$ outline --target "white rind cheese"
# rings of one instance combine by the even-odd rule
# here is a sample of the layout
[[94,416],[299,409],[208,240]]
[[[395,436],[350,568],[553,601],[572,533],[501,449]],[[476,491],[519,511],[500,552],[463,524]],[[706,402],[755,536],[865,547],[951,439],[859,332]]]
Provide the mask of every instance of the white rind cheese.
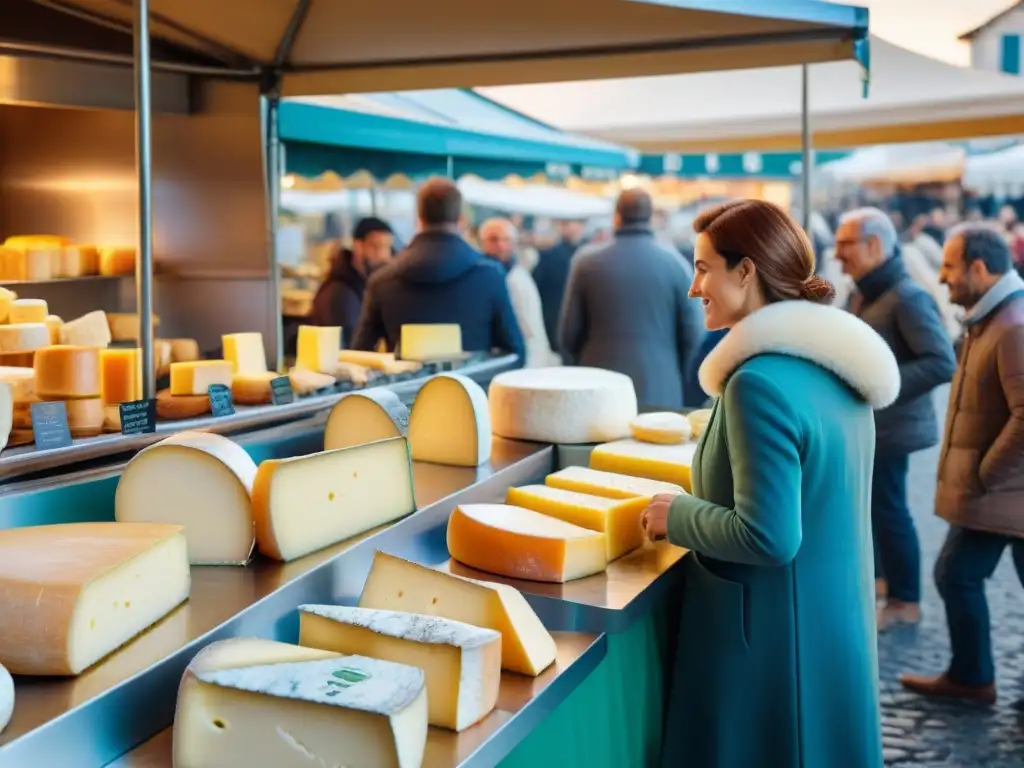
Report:
[[474,380],[458,374],[439,374],[428,380],[422,387],[414,400],[409,419],[409,441],[413,460],[446,465],[474,467],[489,461],[491,453],[492,434],[487,395]]
[[246,451],[228,438],[213,433],[183,431],[145,448],[133,457],[119,479],[115,495],[115,519],[121,522],[165,523],[184,526],[190,562],[197,565],[246,564],[251,557],[255,543],[251,498],[258,468]]
[[13,680],[10,674],[3,665],[0,665],[0,732],[1,734],[12,718],[15,701],[15,690]]
[[678,444],[688,441],[692,435],[692,428],[690,420],[683,414],[672,412],[652,412],[638,415],[630,424],[632,437],[638,441],[666,445]]
[[393,391],[376,388],[360,392],[347,394],[338,401],[331,410],[325,430],[324,450],[334,450],[395,437],[406,437],[410,418],[409,410]]
[[425,672],[428,697],[428,723],[460,732],[484,718],[495,706],[500,686],[501,664],[501,636],[499,632],[436,616],[394,611],[342,606],[300,605],[300,644],[346,654],[368,656],[421,668]]
[[609,441],[629,436],[630,423],[638,414],[637,400],[632,381],[628,376],[607,370],[581,367],[555,367],[549,368],[515,370],[500,374],[492,380],[489,391],[491,421],[494,434],[507,438],[561,444],[579,444]]

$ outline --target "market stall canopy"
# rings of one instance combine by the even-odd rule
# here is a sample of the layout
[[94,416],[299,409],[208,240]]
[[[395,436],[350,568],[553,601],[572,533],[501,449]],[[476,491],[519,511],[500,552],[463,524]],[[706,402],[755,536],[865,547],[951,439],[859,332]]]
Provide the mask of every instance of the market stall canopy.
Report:
[[819,170],[818,178],[822,184],[907,184],[958,181],[963,174],[967,153],[964,147],[932,142],[871,147],[858,150],[847,157],[821,166]]
[[[668,176],[683,178],[788,180],[798,177],[802,170],[802,152],[759,152],[752,151],[743,153],[653,154],[642,155],[636,173],[655,177]],[[820,165],[840,159],[851,153],[843,151],[823,151],[814,153],[815,164]]]
[[507,213],[548,217],[558,219],[580,220],[589,218],[610,216],[614,207],[614,201],[598,196],[561,188],[535,184],[517,185],[501,184],[467,176],[457,183],[465,202],[471,205]]
[[[154,42],[154,65],[203,65],[203,73],[265,81],[281,74],[283,96],[591,79],[832,61],[866,56],[867,10],[813,0],[535,0],[504,4],[474,0],[378,0],[369,4],[337,0],[149,0],[151,32]],[[131,63],[133,0],[4,0],[0,14],[4,36],[0,52],[75,57],[100,53],[110,62]]]
[[1020,197],[1024,192],[1024,145],[1017,145],[1000,151],[971,156],[966,159],[962,181],[964,187],[982,194],[990,194],[1002,197]]
[[[628,144],[649,153],[685,153],[795,150],[801,146],[801,68],[793,66],[746,71],[611,80],[593,83],[564,83],[481,89],[482,94],[561,129]],[[810,67],[811,125],[815,147],[838,149],[884,143],[940,140],[1024,132],[1024,78],[958,67],[910,52],[884,40],[872,36],[870,91],[865,99],[859,65],[852,62],[833,62]]]
[[278,132],[285,143],[285,171],[309,178],[331,171],[361,187],[367,179],[394,184],[399,176],[413,181],[433,174],[459,176],[470,175],[499,180],[508,177],[562,179],[573,177],[596,179],[616,178],[620,172],[635,167],[640,156],[634,150],[587,137],[571,135],[519,114],[470,91],[459,89],[433,90],[288,99],[281,103]]

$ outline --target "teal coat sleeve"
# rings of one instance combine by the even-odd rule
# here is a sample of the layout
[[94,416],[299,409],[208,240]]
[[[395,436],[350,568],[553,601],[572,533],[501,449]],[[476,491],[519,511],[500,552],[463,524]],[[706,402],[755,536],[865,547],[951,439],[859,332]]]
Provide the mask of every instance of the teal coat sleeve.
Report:
[[761,373],[740,369],[728,382],[719,407],[723,409],[734,490],[734,508],[729,508],[688,495],[681,495],[672,502],[667,525],[668,538],[673,543],[718,560],[753,565],[785,565],[795,557],[802,539],[801,514],[802,473],[800,455],[801,435],[800,423],[791,404],[776,385]]

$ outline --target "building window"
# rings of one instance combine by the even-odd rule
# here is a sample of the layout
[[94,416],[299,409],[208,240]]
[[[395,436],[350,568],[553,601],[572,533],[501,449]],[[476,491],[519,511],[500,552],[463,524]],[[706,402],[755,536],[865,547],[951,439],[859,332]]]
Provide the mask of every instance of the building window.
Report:
[[1020,35],[1016,34],[1003,34],[1001,44],[1001,71],[1008,74],[1019,75],[1021,72],[1021,42]]

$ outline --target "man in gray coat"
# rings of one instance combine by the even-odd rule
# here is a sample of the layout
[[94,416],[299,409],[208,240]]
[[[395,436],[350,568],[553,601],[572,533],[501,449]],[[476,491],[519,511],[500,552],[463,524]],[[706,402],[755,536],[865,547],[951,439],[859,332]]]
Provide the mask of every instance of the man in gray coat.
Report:
[[622,192],[616,205],[614,238],[608,243],[583,250],[573,259],[559,326],[560,347],[566,364],[596,367],[624,373],[632,378],[641,407],[675,409],[685,406],[684,385],[689,362],[703,336],[703,319],[699,303],[687,297],[693,274],[680,256],[658,244],[650,223],[655,209],[648,193],[635,189]]

